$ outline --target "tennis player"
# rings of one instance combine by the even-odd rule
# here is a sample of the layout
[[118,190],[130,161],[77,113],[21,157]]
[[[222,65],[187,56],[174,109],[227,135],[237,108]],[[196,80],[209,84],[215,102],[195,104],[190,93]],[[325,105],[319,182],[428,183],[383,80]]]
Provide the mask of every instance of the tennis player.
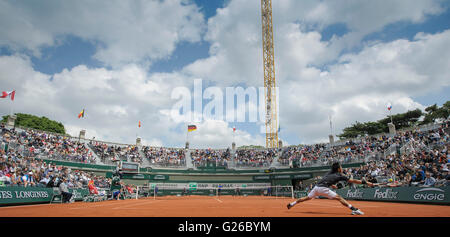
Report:
[[339,162],[337,162],[332,164],[331,171],[326,174],[309,193],[308,196],[299,199],[293,202],[288,204],[287,207],[289,209],[295,206],[296,204],[313,199],[319,196],[327,197],[328,199],[337,200],[343,205],[347,207],[352,210],[352,215],[361,215],[365,214],[362,211],[348,203],[345,199],[329,188],[337,189],[336,184],[341,181],[345,181],[349,183],[362,184],[367,184],[371,187],[375,186],[373,183],[362,180],[358,180],[350,179],[342,174],[342,168]]

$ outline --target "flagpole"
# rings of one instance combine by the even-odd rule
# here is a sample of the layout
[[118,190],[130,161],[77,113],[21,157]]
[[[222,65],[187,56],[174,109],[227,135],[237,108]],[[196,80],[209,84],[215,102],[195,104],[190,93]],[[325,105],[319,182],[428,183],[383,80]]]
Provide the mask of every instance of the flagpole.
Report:
[[13,101],[15,100],[13,100],[15,96],[15,90],[14,88],[13,93],[14,94],[10,95],[11,101],[10,110],[10,114],[12,117],[13,113]]
[[391,122],[393,124],[392,114],[391,113],[391,109],[389,110],[390,114]]
[[[185,145],[188,143],[188,138],[189,130],[187,127],[186,134],[186,144]],[[186,147],[187,146],[185,146],[185,147]]]
[[330,135],[333,135],[332,124],[331,115],[329,116],[330,124]]
[[235,143],[235,128],[233,128],[233,143]]

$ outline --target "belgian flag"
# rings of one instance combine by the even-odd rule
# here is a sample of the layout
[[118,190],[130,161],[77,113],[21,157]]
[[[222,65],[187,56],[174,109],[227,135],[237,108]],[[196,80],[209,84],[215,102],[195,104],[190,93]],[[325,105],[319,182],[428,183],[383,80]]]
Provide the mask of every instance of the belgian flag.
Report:
[[188,132],[189,132],[197,130],[197,129],[196,125],[188,125]]
[[79,118],[83,117],[84,119],[85,109],[84,109],[79,113],[78,118]]

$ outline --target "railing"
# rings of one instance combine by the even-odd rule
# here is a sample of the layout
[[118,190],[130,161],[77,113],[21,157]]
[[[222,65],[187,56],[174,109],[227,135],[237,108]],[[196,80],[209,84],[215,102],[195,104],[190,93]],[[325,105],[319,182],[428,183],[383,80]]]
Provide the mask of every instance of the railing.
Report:
[[366,162],[366,156],[362,155],[355,155],[351,156],[339,156],[336,158],[321,158],[314,160],[310,160],[302,161],[298,158],[290,159],[292,160],[286,159],[279,160],[280,167],[292,167],[290,168],[297,167],[295,168],[311,167],[330,166],[332,163],[337,162],[341,162],[339,163],[344,164],[361,163]]
[[392,144],[384,151],[384,158],[385,158],[390,155],[395,154],[397,152],[397,148],[398,144],[394,144],[396,143]]
[[409,141],[400,148],[400,155],[409,155],[411,153],[414,148],[413,140],[411,140]]
[[185,168],[186,166],[186,160],[184,159],[180,160],[178,161],[180,162],[175,163],[168,161],[162,161],[154,163],[149,162],[149,166],[151,167],[160,168]]
[[47,152],[40,152],[36,153],[36,151],[34,154],[30,154],[29,156],[53,160],[65,161],[78,163],[89,164],[96,164],[95,160],[91,160],[88,158],[84,160],[80,155],[72,155],[62,154],[56,153],[50,154]]
[[257,162],[248,162],[240,163],[239,161],[235,161],[235,167],[238,169],[245,169],[262,168],[269,168],[272,163],[273,162],[268,161],[262,162],[263,163]]

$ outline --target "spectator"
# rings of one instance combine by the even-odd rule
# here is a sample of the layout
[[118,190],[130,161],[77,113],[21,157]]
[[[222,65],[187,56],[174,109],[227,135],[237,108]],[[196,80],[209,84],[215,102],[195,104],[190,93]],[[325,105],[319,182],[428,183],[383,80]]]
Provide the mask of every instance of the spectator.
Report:
[[436,184],[436,180],[435,178],[431,176],[430,172],[427,172],[426,175],[426,177],[424,181],[424,185],[422,186],[426,186],[429,187],[434,186],[435,182]]
[[63,203],[72,202],[71,199],[73,195],[74,194],[70,193],[67,185],[67,178],[62,178],[61,182],[59,184],[59,189],[61,193],[62,197],[62,201]]
[[404,182],[403,181],[404,185],[405,186],[410,186],[412,181],[411,175],[408,173],[405,175]]
[[45,175],[39,182],[39,184],[44,185],[42,186],[47,186],[47,185],[50,181],[49,175]]

